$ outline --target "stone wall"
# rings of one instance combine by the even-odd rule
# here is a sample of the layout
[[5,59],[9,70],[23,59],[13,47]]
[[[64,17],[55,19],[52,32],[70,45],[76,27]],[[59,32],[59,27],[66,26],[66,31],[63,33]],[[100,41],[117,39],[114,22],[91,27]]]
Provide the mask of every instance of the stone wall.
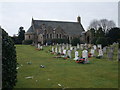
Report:
[[25,34],[25,40],[34,40],[34,36],[35,38],[34,34]]

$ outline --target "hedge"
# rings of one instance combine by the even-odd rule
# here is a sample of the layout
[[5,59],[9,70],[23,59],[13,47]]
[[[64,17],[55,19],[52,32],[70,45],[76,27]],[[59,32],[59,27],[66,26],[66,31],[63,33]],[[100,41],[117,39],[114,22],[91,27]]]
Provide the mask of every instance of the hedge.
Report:
[[14,44],[12,40],[8,35],[3,29],[0,28],[0,30],[2,30],[2,88],[9,88],[9,90],[13,88],[15,85],[17,81],[17,70],[16,69],[17,65],[16,52]]

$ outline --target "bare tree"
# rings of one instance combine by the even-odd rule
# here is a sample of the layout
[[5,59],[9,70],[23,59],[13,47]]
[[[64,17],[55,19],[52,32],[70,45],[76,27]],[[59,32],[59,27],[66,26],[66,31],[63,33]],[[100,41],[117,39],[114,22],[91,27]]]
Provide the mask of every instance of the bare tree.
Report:
[[99,25],[99,21],[97,20],[93,20],[90,24],[89,29],[94,28],[96,31],[98,29]]
[[102,19],[100,20],[93,20],[90,24],[89,29],[94,28],[96,30],[97,30],[101,27],[105,33],[107,32],[112,28],[116,26],[114,22],[115,21],[110,20],[110,21],[106,19]]

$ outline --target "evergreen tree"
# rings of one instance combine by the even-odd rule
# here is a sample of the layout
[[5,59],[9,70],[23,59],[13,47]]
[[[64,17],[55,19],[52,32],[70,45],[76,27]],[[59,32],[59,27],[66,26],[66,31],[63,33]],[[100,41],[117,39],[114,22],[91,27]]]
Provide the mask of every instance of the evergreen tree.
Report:
[[105,37],[105,33],[102,29],[101,26],[97,31],[95,36],[98,37]]
[[110,30],[106,35],[106,37],[108,37],[112,39],[112,43],[115,42],[120,42],[120,28],[115,27],[115,28],[110,29]]
[[5,88],[9,88],[9,90],[13,88],[15,86],[17,79],[16,80],[17,76],[17,69],[16,71],[17,63],[16,56],[16,52],[14,44],[12,40],[8,35],[3,29],[0,28],[0,30],[2,30],[2,87]]
[[18,35],[18,39],[21,45],[22,43],[22,42],[25,38],[25,34],[24,36],[25,32],[25,30],[22,30],[25,28],[21,27],[19,29]]

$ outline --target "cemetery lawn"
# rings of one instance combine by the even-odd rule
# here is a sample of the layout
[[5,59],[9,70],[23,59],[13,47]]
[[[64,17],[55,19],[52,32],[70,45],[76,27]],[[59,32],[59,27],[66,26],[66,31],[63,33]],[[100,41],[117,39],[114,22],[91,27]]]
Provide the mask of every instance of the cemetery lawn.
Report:
[[[117,50],[115,53],[114,60],[112,61],[108,61],[105,56],[103,59],[96,59],[95,57],[91,58],[89,58],[90,62],[90,64],[79,64],[74,61],[75,60],[69,59],[65,60],[61,58],[53,58],[53,56],[56,56],[50,53],[46,52],[50,49],[51,51],[51,46],[43,47],[45,49],[42,51],[38,51],[34,46],[26,45],[16,45],[17,56],[17,60],[19,69],[18,68],[17,82],[15,88],[118,88],[118,70],[117,53],[116,55]],[[27,78],[24,78],[29,76],[33,76],[33,79],[25,79]],[[40,65],[45,65],[45,68],[40,68]],[[31,61],[32,63],[33,64],[29,65],[26,63]],[[74,54],[72,51],[72,56],[74,56]],[[59,83],[62,86],[58,86]],[[81,52],[80,50],[79,52]],[[22,65],[24,66],[21,66]]]

